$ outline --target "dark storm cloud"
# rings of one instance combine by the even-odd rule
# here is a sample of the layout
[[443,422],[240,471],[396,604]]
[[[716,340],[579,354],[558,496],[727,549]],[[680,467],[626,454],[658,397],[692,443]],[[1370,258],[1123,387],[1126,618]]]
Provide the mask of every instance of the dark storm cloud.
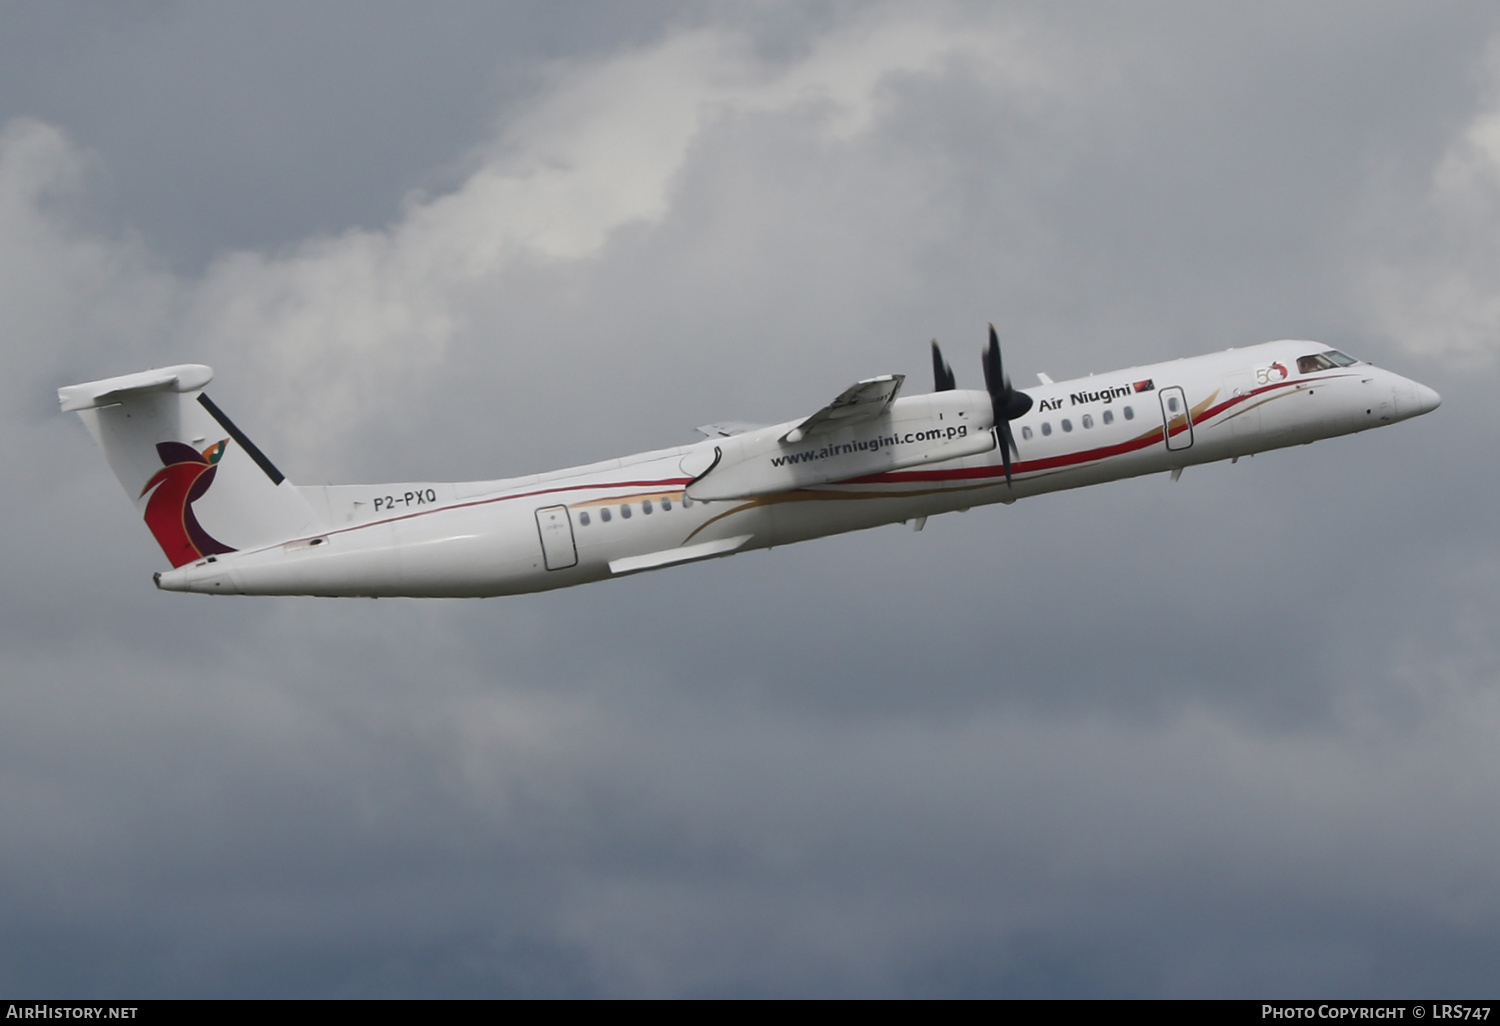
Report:
[[[1494,488],[1493,328],[1497,82],[1488,9],[1358,5],[1315,9],[852,7],[725,12],[652,7],[563,23],[548,9],[360,17],[337,8],[253,15],[237,8],[111,8],[78,21],[7,7],[7,127],[0,141],[0,315],[7,402],[0,457],[17,491],[3,548],[0,875],[7,925],[0,980],[17,992],[165,994],[1304,994],[1482,990],[1500,948],[1497,813]],[[1219,466],[934,519],[920,535],[892,528],[552,595],[476,602],[188,601],[149,589],[159,559],[77,424],[53,412],[49,390],[71,380],[193,358],[217,366],[213,393],[298,481],[502,476],[675,442],[713,418],[790,418],[866,374],[906,370],[925,389],[924,340],[937,333],[970,385],[986,320],[1002,325],[1013,375],[1075,374],[1290,335],[1322,337],[1439,388],[1445,407],[1413,424]]]

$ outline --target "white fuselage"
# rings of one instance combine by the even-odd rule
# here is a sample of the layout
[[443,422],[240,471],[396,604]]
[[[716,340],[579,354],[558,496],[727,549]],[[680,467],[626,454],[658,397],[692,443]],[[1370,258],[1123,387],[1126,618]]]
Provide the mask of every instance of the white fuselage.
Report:
[[[497,481],[300,488],[325,526],[315,534],[279,544],[202,559],[157,576],[162,589],[224,594],[306,594],[336,596],[493,596],[561,588],[615,576],[1145,474],[1174,470],[1372,428],[1430,411],[1440,400],[1428,387],[1363,363],[1302,372],[1297,360],[1329,349],[1314,342],[1277,342],[1031,388],[1032,410],[1011,424],[1019,448],[1010,484],[991,438],[987,394],[951,392],[895,399],[885,420],[851,425],[835,435],[787,443],[794,423],[539,475]],[[858,476],[840,477],[846,463]]]

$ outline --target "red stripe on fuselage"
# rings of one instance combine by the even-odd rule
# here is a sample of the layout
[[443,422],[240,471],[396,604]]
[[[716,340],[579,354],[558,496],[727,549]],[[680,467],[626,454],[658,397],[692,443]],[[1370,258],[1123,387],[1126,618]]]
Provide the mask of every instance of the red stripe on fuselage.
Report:
[[[1030,461],[1018,460],[1012,464],[1012,477],[1087,464],[1148,448],[1164,440],[1161,428],[1120,443]],[[883,484],[972,480],[1005,476],[1003,463],[977,467],[922,471],[891,471],[850,480],[848,484]],[[1229,399],[1205,411],[1193,421],[1193,425],[1202,425],[1225,411],[1256,396],[1295,384],[1289,381],[1275,383]],[[1185,422],[1170,432],[1175,436],[1189,428]]]
[[[594,483],[562,486],[451,504],[434,509],[420,511],[320,533],[308,537],[327,537],[454,510],[502,502],[573,491],[623,488],[655,490],[680,489],[690,483],[693,479],[685,477],[652,481],[633,481]],[[306,539],[290,539],[255,551],[265,551]]]

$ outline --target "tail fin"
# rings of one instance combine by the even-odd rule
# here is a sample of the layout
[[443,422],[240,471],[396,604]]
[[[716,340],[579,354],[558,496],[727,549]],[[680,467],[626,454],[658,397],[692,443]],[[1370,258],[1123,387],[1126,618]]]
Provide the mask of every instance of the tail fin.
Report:
[[212,555],[254,548],[316,532],[318,519],[305,498],[202,391],[214,374],[208,366],[188,364],[65,387],[57,392],[63,412],[77,412],[102,450],[105,458],[174,567]]

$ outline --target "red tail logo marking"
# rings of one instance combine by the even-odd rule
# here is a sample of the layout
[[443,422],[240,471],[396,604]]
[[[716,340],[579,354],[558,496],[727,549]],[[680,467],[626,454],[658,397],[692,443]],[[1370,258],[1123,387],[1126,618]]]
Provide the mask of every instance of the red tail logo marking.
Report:
[[144,519],[172,565],[178,567],[209,555],[236,551],[207,534],[195,518],[191,505],[206,493],[216,475],[217,465],[227,446],[227,438],[199,453],[181,442],[161,442],[155,447],[164,465],[146,484],[140,495],[156,489],[147,503]]

